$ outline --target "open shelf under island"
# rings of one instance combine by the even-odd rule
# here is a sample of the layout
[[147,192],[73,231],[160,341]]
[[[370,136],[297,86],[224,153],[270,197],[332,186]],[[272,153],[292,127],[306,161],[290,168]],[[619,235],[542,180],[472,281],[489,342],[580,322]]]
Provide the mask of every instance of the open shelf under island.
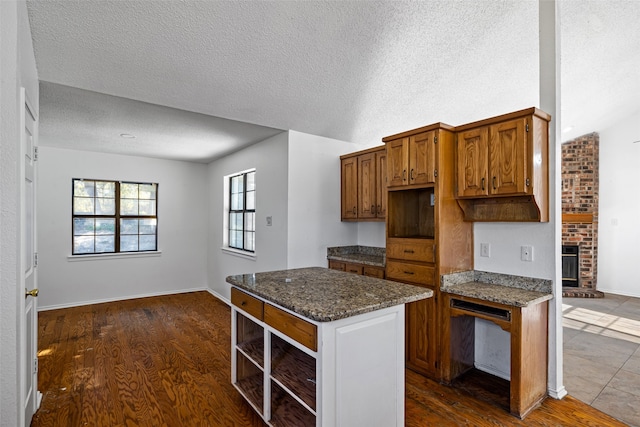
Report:
[[232,320],[232,383],[270,426],[369,426],[373,425],[404,426],[404,396],[405,304],[432,297],[432,291],[425,288],[318,267],[229,276],[226,281],[231,284]]

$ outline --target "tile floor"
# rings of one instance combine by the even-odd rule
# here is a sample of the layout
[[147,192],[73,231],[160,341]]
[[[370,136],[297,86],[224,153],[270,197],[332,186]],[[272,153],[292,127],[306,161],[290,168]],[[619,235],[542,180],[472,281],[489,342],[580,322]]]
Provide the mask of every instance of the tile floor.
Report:
[[604,298],[563,298],[564,386],[570,395],[634,427],[640,427],[640,298],[636,298],[610,294],[606,294]]

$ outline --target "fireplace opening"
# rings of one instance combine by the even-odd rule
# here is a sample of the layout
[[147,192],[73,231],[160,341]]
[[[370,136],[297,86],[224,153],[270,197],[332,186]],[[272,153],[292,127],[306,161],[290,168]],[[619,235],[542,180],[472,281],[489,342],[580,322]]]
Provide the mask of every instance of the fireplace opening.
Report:
[[579,246],[575,245],[562,245],[562,285],[570,287],[579,287]]

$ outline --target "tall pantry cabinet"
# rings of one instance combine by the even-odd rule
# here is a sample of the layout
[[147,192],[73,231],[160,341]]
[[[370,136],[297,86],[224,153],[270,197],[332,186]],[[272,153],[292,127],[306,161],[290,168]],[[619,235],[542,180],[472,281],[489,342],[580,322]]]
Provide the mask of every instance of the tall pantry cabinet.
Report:
[[441,319],[439,281],[440,275],[473,269],[473,242],[472,223],[463,221],[463,214],[455,198],[455,128],[441,123],[382,138],[387,150],[387,177],[386,266],[386,278],[429,288],[435,293],[433,298],[408,304],[406,308],[406,359],[407,367],[435,379],[440,379]]

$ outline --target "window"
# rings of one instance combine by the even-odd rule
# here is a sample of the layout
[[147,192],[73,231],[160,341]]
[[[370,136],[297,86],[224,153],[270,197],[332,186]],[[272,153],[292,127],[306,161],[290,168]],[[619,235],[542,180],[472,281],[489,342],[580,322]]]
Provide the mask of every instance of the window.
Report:
[[249,252],[255,252],[255,170],[229,176],[229,206],[228,229],[228,247]]
[[157,251],[157,202],[158,184],[80,179],[73,179],[72,238],[73,255],[111,253]]

